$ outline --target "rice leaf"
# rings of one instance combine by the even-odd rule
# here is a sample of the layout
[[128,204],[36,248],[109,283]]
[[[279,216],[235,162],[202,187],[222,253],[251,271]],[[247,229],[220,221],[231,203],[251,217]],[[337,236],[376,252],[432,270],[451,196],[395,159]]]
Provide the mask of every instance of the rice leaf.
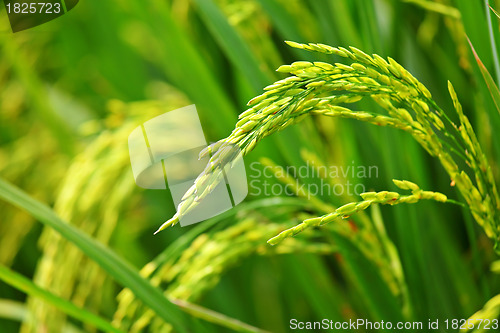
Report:
[[493,120],[497,123],[500,121],[500,92],[493,79],[491,75],[479,57],[474,48],[469,38],[467,38],[468,41],[474,56],[483,76],[484,79],[487,85],[492,98],[495,104],[498,114]]
[[0,265],[0,280],[1,280],[19,290],[31,296],[38,297],[49,303],[57,308],[61,311],[81,321],[92,325],[104,331],[109,332],[121,333],[122,331],[114,327],[106,320],[97,315],[77,306],[71,302],[59,297],[56,295],[34,284],[32,281],[18,273],[11,270],[5,266]]
[[497,17],[498,18],[500,19],[500,15],[496,10],[491,7],[491,5],[488,5],[491,10]]
[[488,31],[489,35],[492,54],[493,59],[494,63],[494,67],[497,81],[497,83],[500,83],[500,62],[498,57],[498,53],[493,28],[493,26],[490,13],[488,9],[488,8],[492,8],[489,5],[488,0],[484,0],[486,16],[488,25]]
[[460,11],[453,7],[432,1],[420,0],[404,0],[404,2],[411,3],[421,7],[421,8],[434,12],[451,17],[456,19],[460,19],[461,17]]
[[238,33],[228,22],[226,18],[213,1],[209,0],[194,0],[197,6],[201,17],[216,39],[221,47],[225,51],[232,62],[244,75],[253,87],[255,91],[260,91],[261,87],[267,85],[271,82],[272,78],[264,73],[261,69],[255,56],[250,50],[248,46]]
[[174,305],[164,297],[160,290],[154,287],[146,280],[139,275],[137,271],[127,262],[101,243],[98,242],[60,218],[47,206],[34,199],[20,189],[0,178],[0,198],[20,208],[25,210],[45,225],[53,229],[75,245],[99,265],[121,284],[129,289],[159,316],[174,327],[175,330],[181,332],[187,332],[189,326],[185,315]]

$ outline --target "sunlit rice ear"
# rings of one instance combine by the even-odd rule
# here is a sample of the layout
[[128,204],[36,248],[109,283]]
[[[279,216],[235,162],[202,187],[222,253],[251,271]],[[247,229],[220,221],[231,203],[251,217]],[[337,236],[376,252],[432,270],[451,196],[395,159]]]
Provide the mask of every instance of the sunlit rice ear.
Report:
[[[264,88],[264,93],[250,100],[248,109],[240,115],[235,128],[229,137],[219,141],[214,148],[205,172],[194,182],[196,190],[190,189],[179,206],[179,212],[165,225],[173,225],[192,208],[192,202],[198,202],[208,195],[220,180],[216,176],[227,161],[228,151],[227,145],[237,145],[244,155],[254,149],[263,138],[294,124],[311,115],[318,115],[354,119],[381,126],[393,127],[407,132],[432,156],[437,158],[465,199],[475,219],[489,237],[497,241],[500,233],[499,218],[500,200],[490,168],[468,120],[463,113],[450,82],[450,91],[461,125],[455,124],[437,104],[428,89],[392,58],[385,59],[375,54],[371,56],[356,48],[337,48],[321,44],[305,44],[287,41],[289,46],[309,51],[336,55],[352,60],[350,64],[301,61],[279,67],[278,71],[292,75]],[[395,181],[396,185],[404,189],[411,189],[413,194],[403,199],[393,198],[386,203],[409,202],[422,199],[446,201],[445,197],[420,190],[414,183]],[[363,98],[370,98],[386,111],[381,113],[354,110],[351,105]],[[473,184],[468,174],[459,168],[459,161],[466,162],[478,182],[477,186]],[[202,156],[207,154],[208,148],[202,152]],[[379,192],[378,196],[388,195]]]

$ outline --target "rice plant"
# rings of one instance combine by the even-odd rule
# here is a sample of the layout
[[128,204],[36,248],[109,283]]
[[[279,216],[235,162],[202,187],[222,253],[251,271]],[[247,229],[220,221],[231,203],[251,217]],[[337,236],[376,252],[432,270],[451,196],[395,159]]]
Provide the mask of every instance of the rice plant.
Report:
[[[261,139],[300,121],[308,115],[319,115],[354,119],[371,123],[380,126],[389,126],[409,132],[418,143],[432,156],[438,158],[451,180],[463,196],[474,218],[498,247],[500,200],[491,168],[468,119],[464,114],[452,84],[447,83],[460,124],[455,124],[433,100],[430,91],[389,56],[388,61],[375,54],[371,56],[353,47],[349,50],[321,44],[302,44],[287,42],[296,48],[336,55],[356,61],[348,65],[337,63],[333,65],[321,62],[295,62],[289,66],[282,66],[276,71],[294,74],[265,88],[266,92],[252,99],[248,104],[251,108],[239,115],[239,121],[230,136],[205,149],[199,156],[205,156],[209,151],[214,150],[206,169],[197,179],[180,204],[174,217],[161,226],[160,230],[175,223],[185,214],[204,198],[221,178],[221,172],[226,164],[234,163],[235,158],[230,145],[237,144],[246,155]],[[422,190],[411,182],[394,181],[399,188],[412,190],[412,195],[402,197],[394,192],[364,193],[362,202],[345,204],[334,212],[323,217],[304,221],[301,225],[282,233],[269,242],[273,244],[308,227],[326,224],[338,218],[347,217],[374,204],[414,203],[421,199],[429,199],[445,202],[449,201],[445,195]],[[388,113],[380,114],[363,111],[355,111],[339,105],[354,103],[366,97],[372,99]],[[460,170],[456,161],[458,157],[467,164],[475,179],[475,186],[465,170]]]
[[[116,1],[79,3],[69,14],[30,30],[12,34],[5,11],[0,11],[0,237],[0,332],[289,332],[296,325],[314,325],[326,318],[332,325],[358,320],[423,325],[400,331],[486,332],[500,316],[499,244],[500,110],[498,39],[500,1],[436,0],[293,0],[179,0],[138,2]],[[176,208],[168,191],[143,190],[134,183],[126,141],[131,131],[147,120],[190,104],[196,104],[209,147],[199,153],[211,160]],[[221,179],[222,168],[235,162],[235,145],[242,151],[248,178],[249,197],[232,209],[193,226],[179,227],[179,219],[205,199]],[[316,191],[322,187],[345,190],[337,193]],[[377,172],[370,174],[354,172],[370,166]],[[374,331],[362,325],[356,332]],[[350,184],[361,191],[348,191]]]

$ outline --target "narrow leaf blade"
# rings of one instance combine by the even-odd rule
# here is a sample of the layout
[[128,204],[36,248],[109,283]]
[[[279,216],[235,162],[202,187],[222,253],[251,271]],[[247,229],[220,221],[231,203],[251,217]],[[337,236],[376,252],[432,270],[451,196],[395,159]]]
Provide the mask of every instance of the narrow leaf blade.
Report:
[[498,112],[498,116],[500,116],[500,92],[493,79],[489,72],[479,57],[474,48],[469,38],[467,36],[467,39],[471,48],[473,54],[479,67],[485,81],[487,85],[495,105]]
[[492,12],[496,15],[498,19],[500,19],[500,15],[496,10],[491,7],[491,5],[488,5]]
[[63,220],[58,216],[47,206],[34,199],[20,189],[0,178],[0,198],[20,208],[25,210],[44,224],[52,228],[79,248],[91,259],[99,265],[111,276],[124,286],[130,289],[135,295],[149,307],[160,317],[173,326],[176,331],[183,332],[187,332],[189,326],[187,322],[186,315],[176,306],[166,299],[160,290],[154,287],[146,280],[128,263],[107,247]]
[[114,327],[106,320],[82,308],[78,307],[69,301],[63,299],[36,285],[28,279],[20,274],[11,270],[3,265],[0,265],[0,280],[1,280],[19,290],[22,291],[31,296],[38,297],[52,305],[63,312],[83,322],[88,323],[106,332],[122,333],[122,331]]

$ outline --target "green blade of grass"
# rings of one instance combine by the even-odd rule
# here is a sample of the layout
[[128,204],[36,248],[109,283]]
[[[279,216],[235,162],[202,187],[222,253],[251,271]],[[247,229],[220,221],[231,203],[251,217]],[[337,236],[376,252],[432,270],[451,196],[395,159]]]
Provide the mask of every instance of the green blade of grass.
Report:
[[[17,322],[29,322],[32,320],[31,315],[27,308],[25,304],[21,302],[8,299],[0,299],[0,319],[6,319],[10,321]],[[75,326],[71,323],[67,323],[62,327],[61,333],[83,333],[83,331]]]
[[[315,255],[302,254],[291,257],[286,257],[281,259],[286,265],[287,272],[289,272],[290,280],[293,281],[293,286],[302,291],[304,300],[319,317],[325,318],[329,318],[335,321],[343,321],[342,312],[341,301],[345,301],[345,295],[342,294],[342,290],[336,286],[337,282],[331,280],[328,274],[328,266],[322,258]],[[332,303],[333,299],[338,300],[340,303]]]
[[492,49],[492,54],[497,82],[498,83],[500,83],[500,64],[498,56],[497,50],[494,33],[492,24],[491,15],[489,9],[490,8],[488,0],[484,0],[486,15],[488,25],[488,29],[491,47]]
[[476,61],[479,67],[485,81],[487,85],[492,98],[496,107],[498,114],[489,111],[489,113],[493,121],[497,127],[495,128],[500,128],[500,92],[493,79],[489,72],[479,57],[475,50],[473,45],[468,37],[467,39],[468,41]]
[[[214,2],[210,0],[194,0],[201,18],[219,45],[231,62],[243,75],[244,79],[252,89],[252,96],[261,93],[262,88],[273,82],[274,77],[269,73],[265,72],[243,38],[238,33],[229,23],[227,19]],[[274,152],[270,149],[271,142],[264,147],[268,155]],[[279,145],[281,140],[275,139],[274,141]],[[284,150],[278,146],[276,149]]]
[[[130,3],[135,13],[148,23],[151,33],[156,33],[169,43],[162,43],[160,56],[157,60],[167,76],[175,85],[185,92],[192,101],[199,107],[202,115],[206,115],[205,119],[209,122],[212,131],[222,135],[232,129],[236,116],[236,110],[220,81],[207,60],[200,53],[199,47],[172,16],[169,6],[161,1],[156,1],[147,6],[137,2]],[[147,51],[147,45],[143,45]]]
[[20,302],[9,299],[0,299],[0,318],[5,318],[14,321],[21,321],[26,320],[27,314],[24,304]]
[[0,265],[0,279],[15,288],[31,296],[40,298],[49,303],[61,311],[81,321],[92,325],[106,332],[122,333],[122,331],[114,327],[106,320],[82,308],[78,307],[69,301],[59,297],[46,290],[36,285],[27,278],[18,273],[13,271],[2,265]]
[[195,317],[203,319],[209,322],[223,326],[235,331],[240,332],[269,333],[271,333],[257,328],[230,317],[191,303],[187,302],[183,300],[170,298],[170,300],[181,308],[186,312],[194,316]]
[[[83,251],[86,255],[98,264],[121,284],[131,290],[137,298],[149,307],[160,317],[173,326],[177,332],[188,332],[190,326],[185,315],[180,309],[201,319],[242,332],[264,332],[264,331],[227,316],[199,306],[179,300],[169,301],[160,291],[139,275],[138,271],[127,262],[119,257],[111,250],[61,219],[47,206],[30,197],[19,189],[0,178],[0,198],[28,212],[43,223],[52,228]],[[6,274],[0,267],[0,280]],[[61,301],[71,303],[61,299]]]
[[290,206],[306,209],[311,209],[310,204],[306,201],[296,198],[271,197],[242,203],[232,209],[199,224],[186,232],[168,245],[156,258],[151,261],[155,266],[163,262],[168,258],[170,259],[179,257],[188,245],[190,243],[197,237],[215,225],[234,216],[238,213],[264,209],[264,208]]
[[189,326],[185,315],[174,305],[164,297],[160,290],[152,286],[147,280],[143,279],[131,265],[102,244],[98,242],[60,218],[47,206],[37,201],[21,190],[0,178],[0,198],[12,204],[17,207],[25,210],[44,224],[52,228],[62,236],[82,250],[85,254],[99,265],[122,285],[130,289],[136,297],[149,307],[160,317],[171,324],[177,332],[187,332]]
[[434,12],[451,17],[456,19],[460,19],[461,17],[460,11],[453,7],[449,6],[439,3],[431,1],[423,0],[404,0],[404,2],[411,3],[421,7],[422,8],[426,10]]
[[300,30],[298,26],[294,23],[294,19],[292,15],[278,2],[274,0],[259,0],[258,2],[263,9],[269,16],[270,18],[285,40],[301,40],[303,34]]
[[349,7],[349,2],[345,0],[330,0],[330,6],[331,10],[329,14],[333,19],[333,25],[334,23],[339,34],[339,38],[342,44],[358,47],[362,47],[363,45],[362,40],[357,24],[356,20],[354,19]]
[[263,87],[271,83],[273,78],[262,71],[256,58],[242,38],[228,22],[226,18],[212,0],[194,0],[199,10],[200,15],[207,26],[221,47],[226,53],[234,65],[242,72],[256,92],[260,91]]
[[372,0],[359,3],[358,9],[363,19],[361,21],[361,28],[363,32],[364,39],[363,43],[367,51],[378,53],[383,53],[382,51],[381,34],[376,19],[377,18],[376,13],[375,6]]

